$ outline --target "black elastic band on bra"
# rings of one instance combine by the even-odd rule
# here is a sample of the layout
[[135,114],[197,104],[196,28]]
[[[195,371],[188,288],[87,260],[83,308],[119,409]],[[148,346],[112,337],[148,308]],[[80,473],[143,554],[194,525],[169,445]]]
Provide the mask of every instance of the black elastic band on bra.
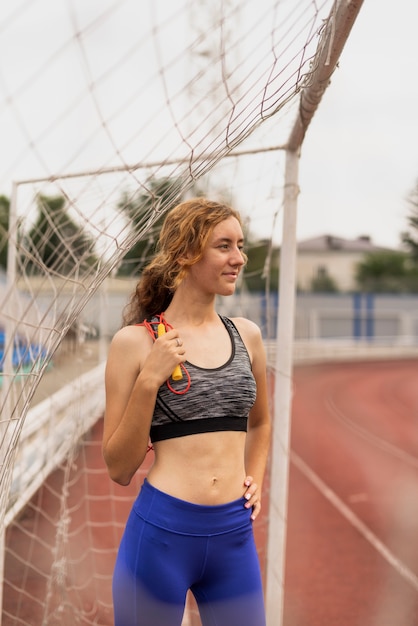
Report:
[[200,434],[210,432],[232,431],[247,432],[247,417],[211,417],[206,418],[190,420],[153,426],[151,428],[150,434],[152,443],[159,441],[195,434]]

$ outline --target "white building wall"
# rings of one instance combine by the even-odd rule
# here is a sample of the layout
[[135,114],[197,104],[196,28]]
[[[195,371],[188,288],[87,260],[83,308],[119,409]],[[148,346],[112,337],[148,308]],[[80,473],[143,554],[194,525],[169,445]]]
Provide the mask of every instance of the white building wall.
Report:
[[364,259],[364,254],[360,252],[347,252],[339,250],[338,252],[330,251],[316,252],[299,252],[297,263],[297,284],[299,289],[303,291],[310,291],[312,280],[317,276],[322,268],[325,268],[326,272],[335,282],[339,291],[352,291],[356,289],[355,274],[357,264]]

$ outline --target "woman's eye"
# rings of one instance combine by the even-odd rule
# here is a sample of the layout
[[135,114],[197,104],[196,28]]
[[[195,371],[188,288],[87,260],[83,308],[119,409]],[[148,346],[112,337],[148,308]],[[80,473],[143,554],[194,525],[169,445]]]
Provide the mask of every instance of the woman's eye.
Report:
[[[220,244],[218,247],[219,249],[224,250],[229,250],[231,249],[231,245],[226,243],[224,244]],[[238,248],[239,252],[244,253],[244,246],[240,245],[237,245],[237,250]]]

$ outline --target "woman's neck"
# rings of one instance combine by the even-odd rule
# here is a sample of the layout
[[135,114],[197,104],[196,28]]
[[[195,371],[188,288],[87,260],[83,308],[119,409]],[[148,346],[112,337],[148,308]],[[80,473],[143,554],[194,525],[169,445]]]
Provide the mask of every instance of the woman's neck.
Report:
[[215,297],[203,297],[202,294],[194,294],[187,290],[179,288],[174,294],[172,300],[167,308],[165,312],[165,316],[168,322],[176,327],[187,325],[199,326],[205,323],[216,321],[219,319],[215,309]]

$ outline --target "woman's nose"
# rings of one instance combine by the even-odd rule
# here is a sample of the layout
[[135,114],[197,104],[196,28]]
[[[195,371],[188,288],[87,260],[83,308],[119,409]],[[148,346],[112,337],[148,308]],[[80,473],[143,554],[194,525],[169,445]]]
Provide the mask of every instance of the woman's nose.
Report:
[[237,247],[237,248],[234,249],[234,253],[231,262],[231,264],[238,266],[242,266],[245,262],[241,249]]

